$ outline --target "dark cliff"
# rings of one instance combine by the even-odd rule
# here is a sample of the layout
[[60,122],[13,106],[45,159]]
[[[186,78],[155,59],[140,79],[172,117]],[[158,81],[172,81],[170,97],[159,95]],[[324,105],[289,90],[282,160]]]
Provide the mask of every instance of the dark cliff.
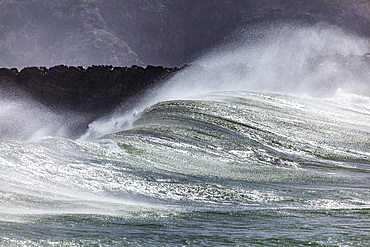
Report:
[[128,67],[98,66],[93,66],[88,68],[59,65],[50,68],[40,67],[28,67],[21,70],[4,68],[0,69],[0,90],[14,97],[23,93],[49,107],[62,110],[69,110],[97,115],[101,115],[113,109],[121,102],[125,102],[173,75],[180,68],[168,68],[149,66],[145,68],[136,66]]

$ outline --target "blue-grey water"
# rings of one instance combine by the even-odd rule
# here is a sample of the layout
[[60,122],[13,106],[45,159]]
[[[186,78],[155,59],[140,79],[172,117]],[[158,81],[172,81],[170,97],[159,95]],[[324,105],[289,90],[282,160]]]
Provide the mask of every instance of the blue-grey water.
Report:
[[[298,56],[307,56],[294,50],[289,60],[269,61],[275,41],[269,53],[255,63],[243,55],[257,56],[256,47],[214,55],[198,62],[203,64],[188,69],[149,96],[127,113],[120,110],[110,116],[92,123],[88,132],[76,141],[60,134],[51,136],[52,127],[42,124],[42,109],[28,119],[34,123],[34,134],[19,138],[28,130],[21,121],[16,124],[24,126],[15,138],[3,137],[0,141],[0,246],[368,246],[370,242],[370,99],[366,92],[351,92],[347,82],[340,84],[336,80],[348,76],[350,71],[331,63],[323,63],[310,74],[304,64],[294,71],[293,64],[298,65]],[[356,77],[348,77],[352,85],[369,85]],[[335,81],[329,88],[321,86],[325,79]],[[349,52],[355,53],[356,40],[351,43]],[[338,75],[329,69],[344,69]],[[3,106],[1,116],[10,116]],[[335,51],[344,52],[348,50],[336,47]],[[58,116],[47,120],[58,122]],[[306,30],[311,35],[318,30]],[[333,37],[344,36],[328,32]],[[310,51],[309,56],[316,56],[315,51]],[[14,119],[26,113],[22,110]],[[323,71],[334,75],[329,78]],[[277,78],[279,82],[272,82],[272,78]],[[230,57],[234,62],[231,68]]]

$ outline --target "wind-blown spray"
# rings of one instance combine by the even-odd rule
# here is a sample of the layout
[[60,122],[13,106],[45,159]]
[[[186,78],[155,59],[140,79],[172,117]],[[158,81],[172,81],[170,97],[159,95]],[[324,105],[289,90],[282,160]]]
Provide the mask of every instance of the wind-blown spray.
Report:
[[89,130],[81,139],[95,138],[113,132],[129,128],[135,117],[136,113],[157,102],[169,100],[194,98],[207,93],[221,91],[242,91],[271,92],[312,97],[332,97],[341,93],[363,94],[365,98],[370,95],[370,86],[368,81],[370,77],[369,58],[363,55],[369,51],[369,40],[348,34],[336,27],[324,25],[304,26],[287,24],[271,26],[267,28],[253,27],[246,28],[239,33],[231,44],[221,45],[194,62],[161,87],[154,90],[137,104],[131,108],[118,109],[115,114],[96,121],[91,124]]
[[81,123],[85,121],[85,117],[73,113],[63,112],[56,112],[46,107],[39,103],[25,97],[23,98],[17,98],[9,99],[11,98],[0,99],[0,139],[13,140],[19,140],[36,141],[48,137],[62,137],[69,138],[75,136],[75,132],[78,133],[77,129],[81,127]]

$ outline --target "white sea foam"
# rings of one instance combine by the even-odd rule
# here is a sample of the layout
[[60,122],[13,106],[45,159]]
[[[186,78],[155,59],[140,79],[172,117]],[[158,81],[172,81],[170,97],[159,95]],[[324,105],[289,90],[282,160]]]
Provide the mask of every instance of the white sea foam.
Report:
[[335,93],[333,97],[330,99],[341,102],[356,104],[359,104],[368,105],[370,109],[370,97],[356,94],[348,92],[345,90],[341,88],[338,88]]

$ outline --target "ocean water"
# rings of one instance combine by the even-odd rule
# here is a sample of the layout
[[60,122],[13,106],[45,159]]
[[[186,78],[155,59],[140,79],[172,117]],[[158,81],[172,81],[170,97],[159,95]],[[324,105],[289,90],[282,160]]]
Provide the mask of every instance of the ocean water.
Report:
[[[9,102],[2,104],[0,114],[2,118],[0,146],[0,246],[368,246],[370,242],[370,123],[369,70],[359,57],[351,67],[337,57],[365,54],[369,47],[367,41],[347,34],[332,27],[301,27],[287,26],[253,41],[245,33],[233,45],[215,49],[160,87],[141,98],[130,108],[120,108],[114,113],[92,123],[86,133],[77,139],[69,139],[67,118],[28,102]],[[34,114],[26,118],[28,105]],[[24,119],[33,125],[26,125]]]

